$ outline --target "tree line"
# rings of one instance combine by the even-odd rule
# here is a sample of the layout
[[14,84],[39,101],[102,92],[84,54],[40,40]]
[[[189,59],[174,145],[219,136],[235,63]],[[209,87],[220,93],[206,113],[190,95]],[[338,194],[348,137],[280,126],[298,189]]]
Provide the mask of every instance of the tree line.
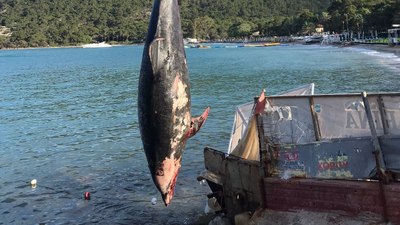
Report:
[[[250,0],[179,0],[182,25],[184,36],[208,40],[222,40],[230,38],[240,38],[247,37],[256,32],[262,36],[283,36],[309,34],[315,31],[316,27],[322,25],[326,31],[339,33],[344,30],[359,31],[377,30],[386,31],[396,19],[400,19],[400,0]],[[152,6],[152,0],[0,0],[0,48],[52,46],[79,45],[85,43],[105,41],[123,43],[142,43],[145,37]]]

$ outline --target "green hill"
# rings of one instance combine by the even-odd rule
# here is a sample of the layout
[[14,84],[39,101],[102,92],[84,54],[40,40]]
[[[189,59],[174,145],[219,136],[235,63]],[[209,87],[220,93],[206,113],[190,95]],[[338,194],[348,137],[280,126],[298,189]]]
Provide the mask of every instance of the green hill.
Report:
[[[220,39],[245,37],[258,30],[261,35],[287,35],[309,33],[313,32],[317,24],[321,24],[333,31],[341,31],[345,13],[347,16],[347,21],[354,30],[364,28],[373,23],[375,27],[384,26],[388,27],[399,5],[399,0],[250,0],[180,0],[181,9],[182,25],[185,37],[195,37],[205,39]],[[142,42],[145,37],[152,4],[151,0],[72,0],[68,1],[60,0],[0,0],[0,48],[9,47],[28,47],[73,45],[101,41],[128,43]],[[368,19],[370,15],[379,16],[379,21]]]

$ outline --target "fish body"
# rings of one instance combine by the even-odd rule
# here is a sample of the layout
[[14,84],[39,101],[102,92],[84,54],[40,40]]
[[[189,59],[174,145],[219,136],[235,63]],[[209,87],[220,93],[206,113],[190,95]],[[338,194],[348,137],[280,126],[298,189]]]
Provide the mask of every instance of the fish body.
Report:
[[153,181],[160,192],[166,206],[170,203],[172,199],[187,139],[195,134],[208,116],[209,108],[200,117],[193,119],[190,114],[191,106],[190,89],[188,71],[180,21],[179,8],[177,0],[155,0],[154,2],[147,35],[143,52],[138,91],[138,115],[140,131],[144,149]]

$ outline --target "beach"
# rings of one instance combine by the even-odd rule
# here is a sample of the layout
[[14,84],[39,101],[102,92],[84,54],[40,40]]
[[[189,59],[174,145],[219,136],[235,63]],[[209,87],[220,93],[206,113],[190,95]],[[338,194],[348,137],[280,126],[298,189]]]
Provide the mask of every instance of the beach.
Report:
[[392,53],[400,57],[400,46],[392,46],[380,44],[357,44],[355,45],[351,45],[351,47],[366,49],[378,51],[379,52]]

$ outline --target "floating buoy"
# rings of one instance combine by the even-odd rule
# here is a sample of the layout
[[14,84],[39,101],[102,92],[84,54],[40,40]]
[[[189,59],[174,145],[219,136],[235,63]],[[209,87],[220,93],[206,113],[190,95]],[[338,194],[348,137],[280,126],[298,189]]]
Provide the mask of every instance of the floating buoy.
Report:
[[31,187],[34,188],[36,188],[37,182],[37,181],[38,180],[35,179],[31,180],[30,184],[31,182]]
[[154,196],[151,200],[151,202],[154,206],[157,202],[157,200]]
[[90,192],[85,192],[84,197],[85,200],[90,200],[91,196],[90,198]]

